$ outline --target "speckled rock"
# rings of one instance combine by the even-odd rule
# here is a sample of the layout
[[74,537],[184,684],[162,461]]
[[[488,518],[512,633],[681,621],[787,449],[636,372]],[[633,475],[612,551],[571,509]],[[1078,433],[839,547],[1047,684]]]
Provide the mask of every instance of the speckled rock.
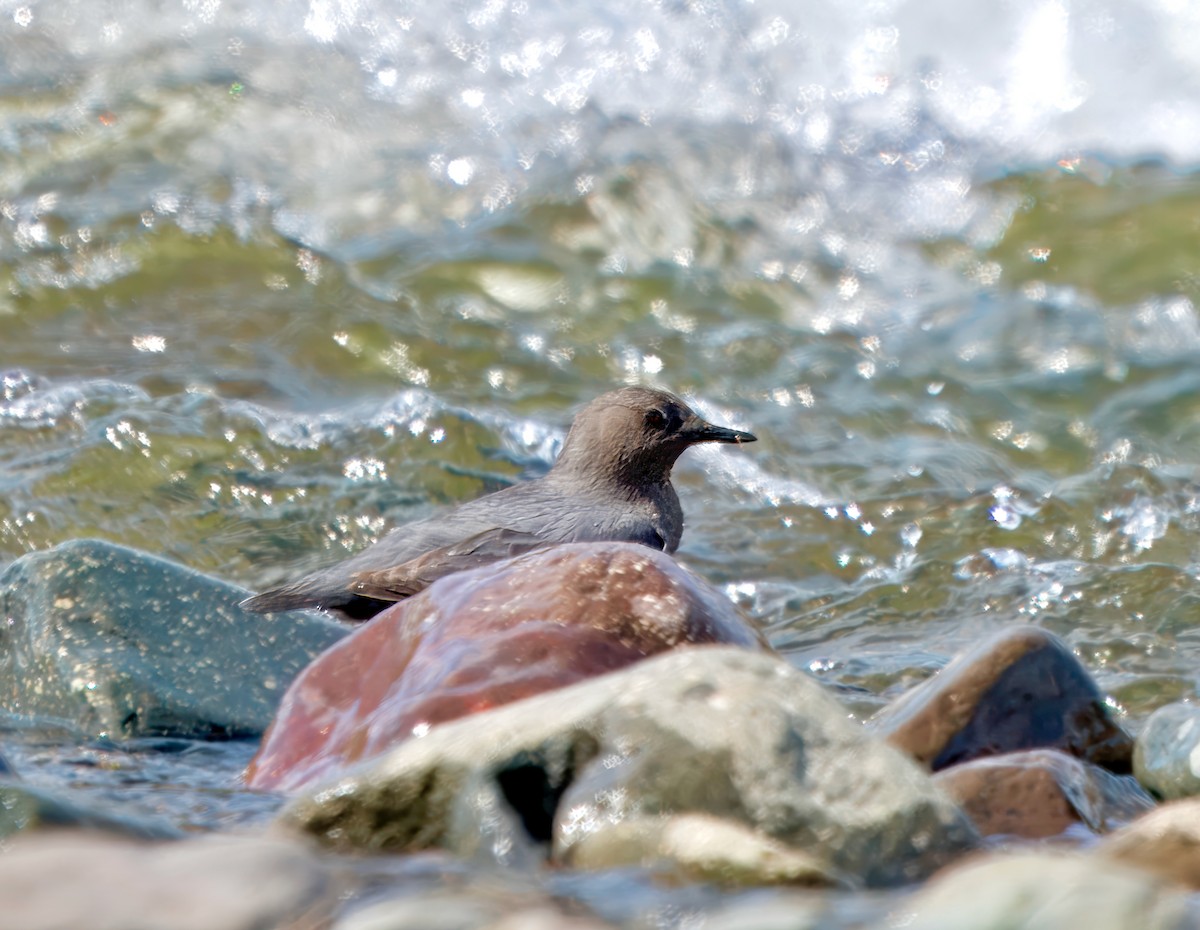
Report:
[[977,857],[946,870],[911,897],[893,907],[885,920],[880,921],[876,929],[903,927],[909,930],[1064,930],[1069,927],[1090,930],[1185,930],[1195,927],[1196,911],[1181,890],[1144,871],[1093,856],[1045,852]]
[[173,563],[109,543],[81,539],[20,558],[0,576],[0,656],[0,709],[23,716],[50,718],[72,725],[87,734],[120,737],[160,734],[187,736],[257,735],[265,729],[288,683],[312,658],[344,635],[343,627],[317,615],[263,616],[247,613],[237,606],[247,592]]
[[50,829],[68,829],[97,831],[142,839],[177,839],[184,834],[167,823],[129,816],[117,810],[105,810],[77,803],[60,793],[22,783],[0,782],[0,838],[8,838],[20,833]]
[[1136,740],[1134,756],[1134,774],[1145,787],[1163,799],[1176,799],[1200,794],[1200,706],[1187,703],[1172,703],[1159,708],[1147,720]]
[[1185,885],[1194,891],[1200,891],[1200,799],[1184,799],[1164,804],[1108,836],[1095,849],[1095,854],[1149,870],[1163,878]]
[[67,927],[94,930],[257,930],[268,927],[283,930],[304,930],[325,926],[338,901],[339,884],[317,857],[296,842],[231,836],[211,837],[166,844],[142,844],[99,835],[60,832],[19,838],[0,854],[0,924],[23,930],[62,930]]
[[610,542],[558,546],[440,579],[418,595],[387,610],[319,657],[294,681],[246,777],[251,787],[293,789],[360,760],[375,756],[430,726],[598,675],[679,646],[720,642],[755,649],[767,648],[759,633],[727,598],[665,554],[640,545]]
[[1056,748],[1123,774],[1130,771],[1133,741],[1114,718],[1098,685],[1066,644],[1047,630],[1023,625],[1006,629],[953,660],[946,668],[879,712],[871,726],[891,743],[935,771],[976,758],[1034,748]]
[[1058,835],[1078,823],[1097,833],[1109,832],[1153,807],[1154,801],[1131,776],[1118,775],[1057,750],[1031,750],[974,760],[935,773],[934,782],[961,805],[983,835],[1004,834],[1033,839]]
[[[815,857],[822,865],[872,885],[917,881],[974,844],[977,836],[962,813],[915,763],[847,718],[846,711],[813,680],[772,655],[710,645],[679,650],[585,682],[432,728],[428,733],[295,798],[281,819],[339,849],[410,851],[438,847],[466,855],[533,842],[549,843],[551,858],[564,863],[591,833],[636,816],[691,812],[728,819]],[[661,854],[657,841],[645,854]]]

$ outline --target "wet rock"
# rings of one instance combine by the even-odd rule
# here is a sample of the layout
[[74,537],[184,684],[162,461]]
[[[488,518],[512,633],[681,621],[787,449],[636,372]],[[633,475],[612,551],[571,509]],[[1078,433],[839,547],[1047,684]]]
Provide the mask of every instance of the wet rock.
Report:
[[1189,903],[1182,891],[1142,871],[1095,857],[1075,854],[1029,853],[1013,855],[979,857],[947,870],[894,909],[879,927],[903,927],[907,930],[1055,930],[1062,928],[1086,928],[1090,930],[1179,930],[1196,925],[1189,920]]
[[338,885],[316,857],[295,842],[223,836],[166,844],[141,844],[93,834],[58,833],[19,838],[0,854],[0,911],[5,926],[30,930],[58,930],[69,927],[102,930],[256,930],[263,927],[300,929],[324,926],[337,901]]
[[77,803],[55,792],[20,783],[0,783],[0,838],[7,838],[19,833],[51,829],[92,830],[140,839],[177,839],[183,834],[168,824],[143,818],[137,818],[110,810],[104,810]]
[[946,668],[883,710],[873,721],[873,727],[891,743],[935,771],[976,758],[1034,748],[1056,748],[1118,772],[1130,772],[1133,739],[1115,721],[1098,686],[1068,647],[1053,634],[1030,625],[1009,628],[955,659]]
[[[808,890],[785,891],[777,889],[768,895],[761,894],[730,895],[695,923],[701,930],[846,930],[879,926],[879,930],[895,930],[885,920],[891,900],[889,895],[818,893]],[[971,930],[965,926],[959,930]]]
[[1136,741],[1133,760],[1134,774],[1145,787],[1163,799],[1174,799],[1200,794],[1200,706],[1184,703],[1172,703],[1159,708],[1149,717]]
[[247,778],[253,787],[293,789],[358,760],[383,753],[399,742],[436,724],[607,672],[677,646],[714,642],[766,649],[758,633],[726,598],[661,552],[629,543],[599,543],[561,546],[441,579],[424,592],[378,615],[307,667],[289,690]]
[[[591,916],[568,915],[552,905],[546,905],[541,907],[533,907],[508,914],[483,928],[483,930],[611,930],[611,925]],[[417,925],[422,930],[427,926]]]
[[1004,834],[1033,839],[1059,835],[1074,824],[1082,824],[1097,834],[1107,832],[1149,810],[1155,802],[1131,776],[1120,776],[1057,750],[1031,750],[974,760],[935,773],[934,782],[961,805],[982,835]]
[[822,887],[837,884],[837,880],[820,859],[760,834],[742,824],[705,814],[692,813],[661,816],[629,816],[614,823],[600,825],[570,847],[566,864],[576,868],[601,869],[633,866],[668,871],[677,880],[753,886],[784,884]]
[[164,734],[195,736],[257,735],[266,727],[285,688],[310,659],[344,635],[343,627],[316,615],[264,616],[247,613],[237,606],[245,591],[150,555],[103,542],[78,540],[20,558],[0,576],[0,615],[7,621],[0,629],[0,709],[23,716],[56,718],[92,735],[119,737]]
[[[568,861],[591,833],[636,816],[701,813],[733,821],[817,858],[822,865],[874,885],[915,881],[974,844],[975,834],[963,814],[913,762],[848,719],[845,710],[814,681],[774,656],[716,646],[678,650],[595,679],[466,719],[447,723],[293,800],[281,819],[339,849],[407,851],[438,847],[462,854],[477,853],[483,832],[491,849],[508,849],[523,839],[548,843],[555,861]],[[662,843],[654,840],[642,854],[661,856]],[[509,824],[510,835],[496,835],[496,823]]]
[[1200,799],[1185,799],[1164,804],[1107,837],[1094,850],[1098,855],[1146,869],[1165,879],[1183,884],[1194,890],[1200,890]]
[[335,924],[332,930],[607,930],[612,926],[593,916],[564,913],[560,906],[537,893],[516,888],[487,887],[476,881],[461,889],[428,891],[380,900],[352,909]]

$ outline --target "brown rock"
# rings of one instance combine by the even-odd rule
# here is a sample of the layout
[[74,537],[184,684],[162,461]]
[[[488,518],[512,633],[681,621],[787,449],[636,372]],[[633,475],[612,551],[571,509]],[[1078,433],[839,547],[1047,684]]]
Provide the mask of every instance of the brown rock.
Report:
[[253,787],[292,789],[356,761],[377,755],[436,724],[620,668],[645,657],[686,644],[723,643],[765,650],[765,641],[725,597],[660,552],[632,543],[598,543],[560,546],[442,579],[420,594],[385,611],[314,661],[292,684],[246,776]]
[[1194,890],[1200,890],[1200,799],[1187,799],[1167,803],[1148,813],[1107,837],[1095,850],[1099,855],[1143,868],[1159,876],[1185,885]]
[[961,805],[982,835],[1004,834],[1034,839],[1059,835],[1074,824],[1081,824],[1098,833],[1107,831],[1153,807],[1154,801],[1130,776],[1120,776],[1056,750],[1033,750],[978,759],[946,769],[934,775],[934,782]]
[[1133,740],[1111,716],[1102,692],[1077,658],[1061,640],[1048,631],[1025,625],[1007,629],[955,659],[946,668],[883,710],[873,724],[888,741],[936,771],[972,759],[1032,748],[1056,748],[1118,772],[1130,772]]

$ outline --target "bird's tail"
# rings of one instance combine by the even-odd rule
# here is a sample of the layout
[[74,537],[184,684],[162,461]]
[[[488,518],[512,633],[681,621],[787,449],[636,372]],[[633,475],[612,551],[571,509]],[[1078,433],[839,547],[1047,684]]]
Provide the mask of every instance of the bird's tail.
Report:
[[321,609],[325,606],[320,598],[310,592],[298,591],[292,588],[284,587],[267,591],[250,597],[240,602],[241,608],[258,613],[267,613],[309,608]]
[[302,609],[312,609],[337,613],[341,618],[356,622],[366,621],[391,605],[398,598],[390,597],[383,599],[361,595],[349,591],[319,592],[297,586],[287,586],[267,591],[244,600],[239,604],[244,609],[259,613],[281,612]]

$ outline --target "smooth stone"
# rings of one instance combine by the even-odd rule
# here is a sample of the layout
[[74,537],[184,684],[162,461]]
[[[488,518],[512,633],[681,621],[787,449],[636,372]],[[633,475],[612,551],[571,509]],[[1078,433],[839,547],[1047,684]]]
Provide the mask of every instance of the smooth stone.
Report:
[[316,856],[294,841],[233,836],[216,836],[165,844],[136,843],[95,834],[61,832],[20,837],[0,853],[0,923],[23,930],[61,930],[68,927],[95,930],[258,930],[268,927],[324,927],[338,902],[338,884]]
[[1078,823],[1097,833],[1105,833],[1137,817],[1154,806],[1154,801],[1131,776],[1120,776],[1057,750],[1031,750],[982,758],[941,770],[933,776],[934,783],[962,806],[982,835],[1009,835],[1032,839],[1056,836]]
[[316,615],[266,616],[246,612],[238,606],[246,591],[173,563],[128,548],[93,540],[78,540],[19,558],[0,575],[0,615],[8,620],[0,630],[0,709],[25,717],[54,719],[92,736],[119,738],[152,735],[197,737],[256,736],[266,728],[288,683],[312,658],[346,634],[343,627]]
[[1009,627],[953,660],[947,667],[882,710],[872,721],[872,727],[890,743],[935,771],[977,758],[1035,748],[1055,748],[1118,772],[1130,772],[1133,740],[1113,717],[1102,691],[1067,645],[1052,633],[1031,625]]
[[1163,799],[1176,799],[1200,794],[1200,706],[1187,703],[1171,703],[1157,709],[1146,721],[1135,743],[1133,762],[1134,774],[1145,787]]
[[1189,903],[1182,891],[1143,871],[1087,855],[1036,852],[1010,855],[980,856],[946,870],[909,898],[893,907],[887,919],[877,924],[879,930],[901,927],[910,930],[1061,930],[1072,927],[1090,930],[1181,930],[1196,925],[1189,920]]
[[838,881],[819,858],[765,836],[740,823],[706,814],[687,813],[659,816],[630,815],[615,823],[600,825],[571,846],[565,864],[575,868],[600,869],[634,866],[668,872],[678,881],[707,882],[728,886],[800,885],[818,887],[838,885]]
[[847,718],[847,712],[813,680],[773,655],[714,646],[674,651],[600,677],[463,720],[449,722],[293,799],[280,820],[340,850],[411,851],[436,847],[467,855],[479,852],[481,834],[507,823],[510,835],[492,834],[486,843],[493,849],[531,841],[549,842],[552,861],[569,862],[575,846],[602,827],[647,814],[700,813],[730,820],[815,857],[823,866],[870,885],[889,885],[919,880],[976,843],[977,836],[964,815],[910,759]]
[[1166,803],[1106,837],[1095,849],[1095,854],[1148,870],[1165,879],[1183,884],[1194,891],[1200,891],[1200,799],[1184,799]]
[[665,554],[629,542],[563,545],[440,579],[423,592],[383,612],[314,661],[293,683],[261,748],[248,770],[247,783],[252,787],[290,790],[382,753],[434,725],[607,672],[679,646],[722,642],[760,650],[767,648],[759,633],[727,598]]
[[0,840],[25,832],[55,829],[93,830],[140,839],[177,839],[184,835],[171,825],[146,818],[131,817],[115,811],[77,803],[57,793],[23,783],[0,783]]

